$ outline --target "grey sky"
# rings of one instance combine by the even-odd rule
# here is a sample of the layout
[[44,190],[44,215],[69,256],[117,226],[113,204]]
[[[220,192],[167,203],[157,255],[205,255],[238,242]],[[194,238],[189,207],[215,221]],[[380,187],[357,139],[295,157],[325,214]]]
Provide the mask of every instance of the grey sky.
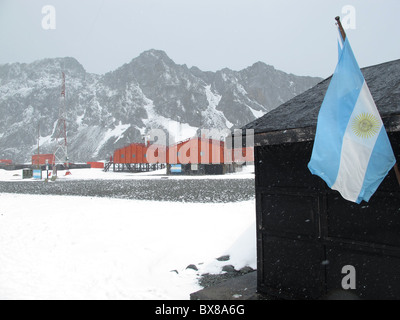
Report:
[[[372,65],[400,58],[400,0],[273,0],[76,0],[0,0],[0,64],[15,62],[31,62],[42,58],[71,56],[77,59],[87,71],[100,74],[113,70],[130,61],[144,51],[152,48],[163,50],[177,63],[197,66],[203,70],[215,71],[227,67],[236,70],[240,70],[258,61],[262,61],[288,73],[326,77],[333,73],[337,60],[337,41],[334,17],[342,14],[343,5],[352,5],[356,10],[356,30],[346,30],[360,67]],[[46,4],[56,8],[56,30],[46,30],[42,29],[42,8]]]

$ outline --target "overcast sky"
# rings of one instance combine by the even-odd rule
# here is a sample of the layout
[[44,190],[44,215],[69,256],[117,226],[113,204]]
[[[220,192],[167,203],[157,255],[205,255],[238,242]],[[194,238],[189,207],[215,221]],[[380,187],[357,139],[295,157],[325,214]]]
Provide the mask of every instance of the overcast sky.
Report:
[[[44,58],[72,56],[77,59],[88,72],[101,74],[113,70],[130,61],[144,51],[153,48],[165,51],[176,63],[196,66],[205,71],[215,71],[226,67],[236,70],[240,70],[258,61],[262,61],[288,73],[326,77],[333,73],[337,60],[337,36],[334,17],[340,15],[351,29],[346,30],[360,67],[372,65],[400,58],[400,0],[259,0],[23,0],[0,0],[0,64],[15,62],[30,62]],[[46,4],[55,8],[55,30],[43,28],[43,20],[47,28],[51,26],[49,12],[41,13]],[[343,11],[344,7],[351,5],[356,11]]]

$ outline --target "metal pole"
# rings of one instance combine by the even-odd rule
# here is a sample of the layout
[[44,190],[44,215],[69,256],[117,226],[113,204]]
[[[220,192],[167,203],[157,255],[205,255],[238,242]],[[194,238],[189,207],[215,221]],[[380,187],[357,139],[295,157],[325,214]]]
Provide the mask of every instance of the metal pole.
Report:
[[396,162],[394,166],[394,170],[396,175],[397,180],[399,184],[400,187],[400,173],[397,162]]
[[41,168],[40,167],[40,122],[38,122],[38,142],[37,157],[37,169]]
[[335,16],[335,19],[337,22],[338,27],[342,37],[343,41],[347,40],[346,39],[346,34],[344,29],[341,23],[340,18],[338,15],[336,18]]
[[46,160],[46,165],[47,177],[47,181],[49,177],[49,163],[47,158]]

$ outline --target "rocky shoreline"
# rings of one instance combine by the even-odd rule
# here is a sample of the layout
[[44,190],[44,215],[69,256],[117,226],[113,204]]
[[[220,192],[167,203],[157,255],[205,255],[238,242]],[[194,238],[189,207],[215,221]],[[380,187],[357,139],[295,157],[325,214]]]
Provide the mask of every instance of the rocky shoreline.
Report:
[[[223,265],[222,270],[221,268],[222,273],[218,274],[211,274],[209,273],[201,274],[198,282],[201,287],[206,288],[212,287],[220,284],[227,280],[245,275],[257,271],[250,267],[251,266],[246,266],[240,269],[241,270],[236,270],[234,266],[228,263],[230,256],[226,255],[215,259],[221,262],[226,262],[227,264]],[[191,264],[186,267],[186,269],[191,269],[197,271],[199,270],[195,264]]]

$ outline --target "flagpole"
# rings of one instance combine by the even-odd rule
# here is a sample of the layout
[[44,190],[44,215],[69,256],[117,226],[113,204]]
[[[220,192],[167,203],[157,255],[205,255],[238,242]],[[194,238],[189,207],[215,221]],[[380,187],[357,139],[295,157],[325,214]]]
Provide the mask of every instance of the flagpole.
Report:
[[342,37],[343,41],[347,40],[346,39],[346,34],[344,29],[341,23],[340,18],[338,15],[336,18],[335,16],[335,19],[337,22],[338,27]]
[[400,173],[397,162],[396,162],[394,166],[394,170],[396,175],[397,180],[399,184],[400,187]]

